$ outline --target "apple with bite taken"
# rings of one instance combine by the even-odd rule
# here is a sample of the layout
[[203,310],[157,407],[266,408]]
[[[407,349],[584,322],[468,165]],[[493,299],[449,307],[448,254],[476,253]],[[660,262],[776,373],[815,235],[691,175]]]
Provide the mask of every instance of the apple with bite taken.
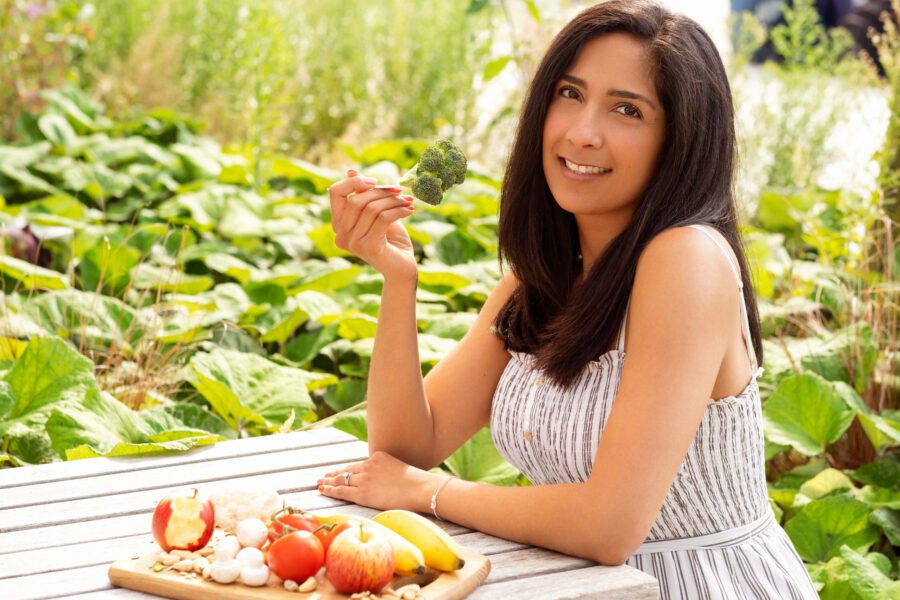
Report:
[[394,553],[389,540],[381,533],[363,524],[354,523],[335,537],[326,553],[325,564],[326,570],[324,574],[337,591],[351,594],[368,590],[376,594],[392,580],[394,571]]
[[211,538],[215,524],[214,508],[211,502],[197,497],[198,492],[195,488],[193,496],[167,497],[162,499],[155,508],[152,520],[152,530],[154,537],[163,550],[167,552],[174,549],[193,551],[204,547]]

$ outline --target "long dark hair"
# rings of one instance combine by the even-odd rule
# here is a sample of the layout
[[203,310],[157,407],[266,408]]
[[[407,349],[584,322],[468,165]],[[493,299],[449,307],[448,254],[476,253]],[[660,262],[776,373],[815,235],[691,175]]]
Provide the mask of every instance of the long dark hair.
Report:
[[[581,11],[555,38],[540,64],[527,93],[504,178],[499,217],[499,259],[508,263],[520,284],[498,315],[494,322],[508,350],[534,353],[537,365],[561,386],[570,386],[588,363],[611,349],[624,317],[640,253],[652,238],[666,229],[693,224],[710,224],[723,234],[734,251],[740,265],[753,345],[759,365],[763,362],[759,319],[739,230],[733,192],[733,175],[736,153],[732,97],[726,73],[714,44],[698,24],[650,2],[639,0],[612,0]],[[665,138],[653,176],[639,201],[629,226],[615,238],[594,264],[582,284],[572,291],[581,267],[578,262],[579,244],[574,216],[557,205],[550,192],[542,166],[542,132],[553,89],[588,41],[611,31],[630,34],[645,44],[657,93],[664,109],[666,127]]]

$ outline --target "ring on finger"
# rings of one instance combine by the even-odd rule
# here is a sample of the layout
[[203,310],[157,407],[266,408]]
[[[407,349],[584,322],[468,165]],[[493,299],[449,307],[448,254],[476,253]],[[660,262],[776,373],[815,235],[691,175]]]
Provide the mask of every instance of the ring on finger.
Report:
[[350,479],[352,475],[353,474],[349,472],[345,472],[343,473],[344,485],[346,486],[350,486]]

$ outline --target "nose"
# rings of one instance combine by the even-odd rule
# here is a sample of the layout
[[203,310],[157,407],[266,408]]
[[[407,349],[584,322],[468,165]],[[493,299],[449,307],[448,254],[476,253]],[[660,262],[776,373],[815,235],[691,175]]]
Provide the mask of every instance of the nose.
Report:
[[599,118],[589,111],[584,111],[568,130],[567,135],[568,141],[576,147],[589,148],[600,148],[604,142],[604,137]]

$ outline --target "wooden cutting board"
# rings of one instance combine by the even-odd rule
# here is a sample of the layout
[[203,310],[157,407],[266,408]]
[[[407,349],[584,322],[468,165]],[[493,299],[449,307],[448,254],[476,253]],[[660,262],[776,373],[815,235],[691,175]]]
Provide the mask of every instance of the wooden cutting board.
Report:
[[[311,593],[288,592],[277,580],[270,580],[266,586],[250,587],[237,582],[230,584],[221,584],[198,577],[194,579],[184,577],[173,571],[154,572],[151,568],[160,552],[158,548],[152,552],[135,559],[119,560],[112,564],[108,572],[109,579],[114,585],[169,598],[184,600],[212,599],[235,600],[303,600],[313,598]],[[456,600],[464,598],[471,593],[484,581],[490,570],[490,561],[481,554],[463,552],[465,566],[458,571],[447,573],[442,572],[437,578],[422,587],[422,594],[429,600]],[[316,591],[320,600],[346,600],[350,595],[337,592],[327,580],[322,569],[317,576],[318,585]],[[396,577],[389,587],[396,588],[410,582],[413,578],[402,578]]]

